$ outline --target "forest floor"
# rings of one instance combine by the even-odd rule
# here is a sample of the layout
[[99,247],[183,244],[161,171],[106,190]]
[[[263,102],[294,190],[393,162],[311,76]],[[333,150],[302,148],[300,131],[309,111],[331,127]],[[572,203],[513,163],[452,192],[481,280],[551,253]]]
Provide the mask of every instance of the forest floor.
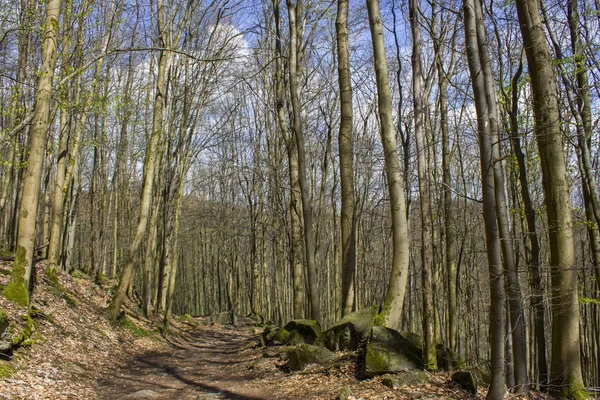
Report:
[[[28,344],[16,350],[9,361],[0,361],[0,368],[11,372],[0,380],[0,399],[289,399],[335,399],[342,388],[350,390],[353,399],[465,399],[474,397],[452,385],[448,373],[429,374],[430,384],[411,387],[389,388],[383,385],[380,378],[361,380],[356,378],[355,354],[341,354],[341,361],[332,366],[314,366],[298,373],[288,373],[280,356],[282,347],[261,347],[257,338],[258,330],[248,318],[239,318],[236,326],[210,325],[207,318],[187,319],[174,317],[171,334],[166,336],[158,333],[159,320],[144,319],[134,311],[136,307],[130,301],[125,304],[126,317],[117,325],[111,324],[106,317],[106,307],[110,298],[109,293],[115,282],[107,282],[101,288],[88,280],[59,273],[60,288],[43,278],[44,263],[39,263],[36,272],[36,282],[31,309],[35,326],[34,334]],[[10,303],[0,294],[0,307],[12,321],[19,320],[26,310]],[[9,263],[0,263],[0,284],[5,284]],[[479,390],[478,399],[485,398],[485,391]]]

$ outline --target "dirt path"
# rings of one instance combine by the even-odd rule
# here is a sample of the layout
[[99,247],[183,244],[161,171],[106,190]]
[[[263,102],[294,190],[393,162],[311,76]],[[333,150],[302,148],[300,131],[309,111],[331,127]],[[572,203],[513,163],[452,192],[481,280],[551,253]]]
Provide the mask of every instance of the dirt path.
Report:
[[99,397],[105,399],[251,399],[272,399],[278,397],[275,393],[269,392],[265,379],[269,378],[271,383],[279,379],[276,368],[261,368],[268,362],[269,358],[263,358],[261,349],[255,346],[256,340],[246,329],[223,327],[201,327],[179,337],[170,340],[171,351],[147,353],[132,360],[127,368],[118,370],[99,381]]

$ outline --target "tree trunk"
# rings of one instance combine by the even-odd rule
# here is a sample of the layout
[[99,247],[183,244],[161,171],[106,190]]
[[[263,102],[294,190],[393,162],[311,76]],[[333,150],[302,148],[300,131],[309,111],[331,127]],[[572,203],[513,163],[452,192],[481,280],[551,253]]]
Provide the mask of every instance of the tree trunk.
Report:
[[409,0],[409,15],[412,37],[412,77],[414,124],[414,131],[416,140],[420,212],[421,222],[421,244],[423,313],[422,317],[423,331],[423,360],[425,369],[430,370],[437,369],[434,323],[433,287],[432,271],[433,267],[432,250],[432,226],[430,204],[429,172],[426,157],[423,104],[421,78],[421,52],[422,42],[418,15],[420,11],[417,0]]
[[575,254],[568,182],[565,160],[563,152],[557,91],[552,61],[547,45],[541,22],[537,0],[519,0],[516,5],[528,61],[532,87],[536,138],[538,145],[542,170],[542,178],[548,222],[552,294],[552,356],[549,383],[564,398],[577,398],[588,397],[583,388],[580,354],[579,319],[579,309],[577,287],[577,272],[575,268]]
[[16,255],[10,279],[3,293],[8,299],[26,307],[29,302],[29,285],[32,272],[32,265],[36,234],[36,223],[40,183],[45,152],[46,137],[49,128],[52,85],[52,79],[57,56],[56,52],[61,0],[48,0],[46,8],[45,28],[42,52],[42,64],[39,72],[35,96],[35,104],[28,159],[19,214],[19,226],[17,242]]
[[[137,258],[137,254],[145,235],[150,211],[154,183],[155,165],[155,160],[159,153],[159,140],[163,132],[164,114],[166,99],[166,81],[170,60],[170,52],[166,50],[161,50],[159,60],[154,106],[152,131],[147,148],[144,166],[144,178],[138,223],[136,231],[130,247],[126,263],[122,271],[118,286],[112,298],[108,308],[110,318],[115,322],[120,312],[120,307],[124,300],[132,278]],[[158,30],[158,41],[161,48],[169,44],[168,34],[165,28],[165,12],[162,0],[157,0]]]
[[376,77],[381,139],[384,153],[386,175],[390,199],[390,206],[392,222],[392,266],[385,299],[376,323],[395,329],[400,329],[403,305],[409,269],[409,251],[408,226],[403,188],[404,184],[398,160],[395,132],[393,122],[391,97],[388,78],[388,73],[383,34],[383,25],[380,13],[378,0],[366,0],[374,55],[374,65]]
[[342,316],[354,312],[354,302],[355,292],[354,281],[356,265],[355,244],[354,188],[353,147],[353,117],[352,92],[348,43],[348,0],[338,0],[338,9],[336,23],[336,27],[338,55],[338,65],[340,96],[340,112],[339,149],[341,188],[341,214],[340,218],[342,250]]
[[294,6],[293,0],[287,0],[289,23],[290,27],[289,66],[290,93],[293,113],[292,132],[295,139],[298,158],[298,179],[302,204],[302,212],[304,227],[305,260],[307,272],[308,290],[311,319],[322,322],[318,290],[318,278],[314,260],[315,256],[315,239],[312,219],[313,215],[309,183],[307,178],[305,144],[301,115],[299,79],[300,70],[301,42],[303,29],[301,24],[302,12],[302,1],[298,0]]
[[491,362],[491,380],[487,398],[492,400],[503,399],[505,378],[504,371],[504,289],[502,279],[502,258],[500,252],[500,240],[496,218],[496,200],[494,187],[493,152],[490,130],[489,104],[486,98],[486,89],[481,62],[480,50],[478,40],[476,7],[473,0],[465,0],[463,4],[465,31],[465,40],[469,67],[475,100],[479,141],[483,202],[483,214],[485,227],[490,287],[490,306],[489,319]]

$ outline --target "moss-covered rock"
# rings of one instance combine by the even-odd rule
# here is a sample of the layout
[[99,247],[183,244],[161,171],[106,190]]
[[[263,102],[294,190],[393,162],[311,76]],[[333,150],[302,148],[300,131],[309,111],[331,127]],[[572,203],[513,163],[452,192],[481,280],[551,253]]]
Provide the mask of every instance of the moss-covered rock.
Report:
[[403,331],[399,333],[416,347],[422,349],[423,346],[422,341],[422,336],[413,332],[407,331]]
[[336,359],[336,354],[324,348],[307,344],[301,344],[286,350],[285,357],[287,360],[286,367],[293,371],[299,371],[304,369],[307,365],[314,364],[325,364],[331,362]]
[[234,325],[235,323],[235,315],[230,311],[225,311],[218,314],[214,322],[217,324],[224,325]]
[[83,279],[87,279],[87,280],[91,279],[89,275],[83,271],[79,269],[75,269],[71,271],[71,276],[73,276],[75,278]]
[[374,324],[375,319],[379,312],[379,306],[374,306],[347,315],[338,321],[329,329],[323,333],[323,343],[328,349],[333,351],[346,350],[355,350],[367,339]]
[[293,345],[300,344],[319,344],[321,339],[322,332],[320,324],[316,321],[307,319],[297,319],[289,322],[283,327],[290,334],[288,342]]
[[30,338],[33,332],[35,327],[35,323],[28,313],[21,316],[21,320],[25,323],[18,325],[18,328],[15,328],[15,333],[12,337],[12,343],[14,347],[22,345],[24,342]]
[[478,394],[477,393],[477,381],[474,375],[471,371],[457,371],[451,375],[451,380],[466,391],[474,395]]
[[416,371],[402,371],[396,374],[387,376],[382,379],[382,384],[388,387],[393,388],[398,388],[406,386],[415,386],[424,385],[430,383],[428,376],[424,371],[414,370]]
[[437,364],[438,368],[443,370],[450,371],[459,370],[465,368],[465,362],[457,353],[439,343],[436,347],[436,352]]
[[286,330],[282,328],[275,326],[267,326],[259,336],[260,341],[262,346],[267,346],[287,344],[290,339],[290,333]]
[[398,332],[392,329],[380,326],[374,326],[371,331],[371,334],[365,350],[364,377],[372,377],[378,375],[403,371],[408,370],[422,369],[423,365],[420,349],[412,344]]
[[0,310],[0,355],[8,355],[13,346],[12,341],[12,328],[8,320],[8,318],[4,311]]

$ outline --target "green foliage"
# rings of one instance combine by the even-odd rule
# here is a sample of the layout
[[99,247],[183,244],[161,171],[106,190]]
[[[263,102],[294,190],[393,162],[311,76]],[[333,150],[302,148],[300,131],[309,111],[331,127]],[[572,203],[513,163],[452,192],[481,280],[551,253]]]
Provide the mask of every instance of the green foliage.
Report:
[[600,300],[596,299],[589,298],[585,297],[579,297],[579,303],[582,304],[589,304],[600,305]]
[[14,263],[10,279],[8,284],[2,293],[9,300],[26,308],[29,302],[27,283],[25,280],[26,263],[25,250],[22,246],[18,246]]

